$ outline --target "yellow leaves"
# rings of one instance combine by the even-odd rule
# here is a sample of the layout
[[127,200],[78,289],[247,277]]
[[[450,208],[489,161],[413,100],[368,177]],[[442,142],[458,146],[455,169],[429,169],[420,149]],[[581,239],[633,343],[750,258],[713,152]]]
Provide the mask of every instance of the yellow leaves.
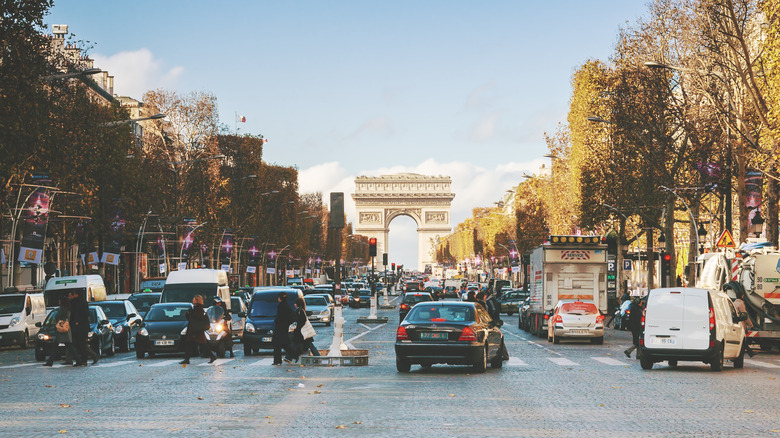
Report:
[[69,408],[73,406],[69,404],[68,404],[60,404],[58,405],[62,408]]
[[336,429],[347,429],[347,426],[345,425],[339,425],[334,428]]

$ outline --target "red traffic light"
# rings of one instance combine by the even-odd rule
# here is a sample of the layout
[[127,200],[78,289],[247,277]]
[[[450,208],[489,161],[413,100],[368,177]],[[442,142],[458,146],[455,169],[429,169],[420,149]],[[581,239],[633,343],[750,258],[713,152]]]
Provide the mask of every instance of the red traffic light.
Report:
[[671,255],[669,254],[664,254],[663,256],[663,260],[667,262],[671,261]]
[[373,237],[369,239],[369,257],[373,257],[377,255],[377,239]]

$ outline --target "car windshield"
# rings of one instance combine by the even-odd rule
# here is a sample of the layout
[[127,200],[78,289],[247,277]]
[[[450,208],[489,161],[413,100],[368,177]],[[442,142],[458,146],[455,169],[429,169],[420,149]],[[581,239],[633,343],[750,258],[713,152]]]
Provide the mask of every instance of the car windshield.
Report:
[[325,298],[321,297],[305,297],[305,302],[307,306],[326,306],[327,304]]
[[407,321],[416,323],[429,322],[461,322],[474,321],[474,309],[468,306],[456,305],[433,306],[427,305],[417,305],[412,309],[410,313],[406,318]]
[[563,303],[561,306],[560,313],[575,315],[583,315],[598,314],[598,310],[594,303],[573,302],[575,303]]
[[362,289],[364,290],[360,290],[359,293],[360,296],[369,296],[371,295],[371,291],[368,289]]
[[90,324],[95,324],[97,321],[97,312],[95,308],[94,307],[90,307],[89,310],[89,320]]
[[105,313],[107,318],[112,319],[123,318],[127,316],[126,309],[124,303],[100,303],[99,305]]
[[408,304],[415,304],[421,302],[429,301],[433,301],[429,294],[408,294],[404,296],[403,303]]
[[144,312],[148,311],[151,306],[160,302],[160,297],[159,293],[154,295],[132,296],[128,299],[135,306],[138,311]]
[[237,313],[241,311],[241,307],[240,298],[236,297],[232,297],[234,298],[231,298],[231,313]]
[[160,302],[168,303],[175,302],[182,302],[191,303],[196,295],[201,295],[205,302],[210,302],[213,297],[217,295],[218,287],[217,283],[189,283],[185,284],[166,284],[164,288]]
[[14,295],[12,296],[0,296],[0,314],[10,314],[22,312],[25,300],[25,295]]
[[55,325],[58,317],[59,309],[60,308],[56,308],[50,312],[46,318],[43,324],[45,326],[51,326]]
[[278,306],[278,299],[276,294],[266,294],[262,295],[254,295],[252,302],[252,307],[250,312],[250,316],[255,317],[272,317],[276,315]]
[[209,318],[211,322],[217,322],[223,318],[224,313],[224,309],[218,305],[210,306],[206,312],[206,313]]
[[151,308],[146,316],[145,321],[186,321],[186,312],[191,309],[191,305],[181,306],[154,306]]

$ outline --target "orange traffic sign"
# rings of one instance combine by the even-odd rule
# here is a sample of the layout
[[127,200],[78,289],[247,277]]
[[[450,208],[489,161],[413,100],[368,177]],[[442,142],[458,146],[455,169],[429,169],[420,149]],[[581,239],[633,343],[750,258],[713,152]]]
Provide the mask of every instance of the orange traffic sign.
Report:
[[716,246],[720,248],[735,248],[736,246],[735,242],[731,233],[729,230],[724,230],[717,242]]

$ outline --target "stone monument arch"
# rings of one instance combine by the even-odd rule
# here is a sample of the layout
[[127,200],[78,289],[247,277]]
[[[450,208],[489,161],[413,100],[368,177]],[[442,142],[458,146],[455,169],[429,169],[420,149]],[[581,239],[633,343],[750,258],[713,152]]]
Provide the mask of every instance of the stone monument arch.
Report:
[[443,176],[428,176],[410,173],[403,173],[376,177],[361,176],[355,179],[355,192],[352,196],[356,206],[356,223],[353,233],[377,239],[378,268],[381,269],[381,254],[388,253],[392,261],[392,255],[388,246],[389,226],[392,220],[399,216],[410,216],[417,224],[418,240],[418,270],[423,271],[427,265],[435,265],[435,257],[436,245],[439,239],[450,234],[452,229],[450,219],[451,202],[455,195],[451,191],[451,178]]

